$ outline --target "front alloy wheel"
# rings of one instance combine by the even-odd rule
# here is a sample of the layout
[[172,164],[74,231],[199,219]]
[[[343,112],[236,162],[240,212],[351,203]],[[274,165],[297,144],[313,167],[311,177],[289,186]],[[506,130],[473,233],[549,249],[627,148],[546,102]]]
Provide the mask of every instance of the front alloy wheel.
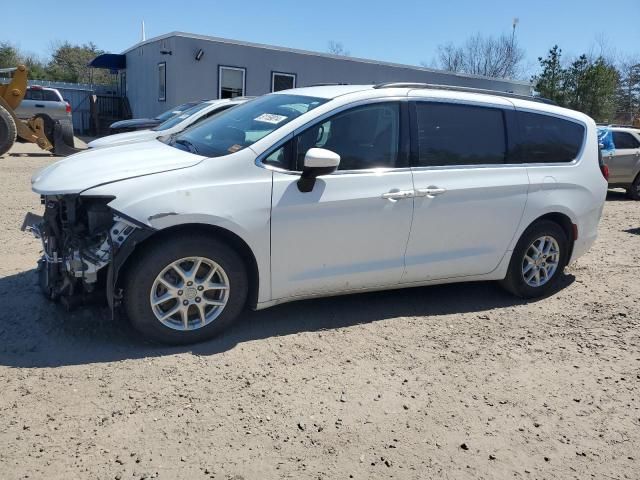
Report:
[[223,268],[213,260],[203,257],[181,258],[169,265],[158,274],[151,289],[150,304],[153,312],[158,320],[167,327],[181,331],[201,328],[216,320],[226,306],[229,296],[229,279]]
[[134,327],[146,336],[161,343],[176,344],[186,344],[207,340],[221,332],[237,318],[245,306],[248,289],[248,282],[245,263],[235,250],[226,244],[206,234],[182,232],[165,238],[141,249],[141,254],[128,266],[124,282],[124,306],[128,317]]

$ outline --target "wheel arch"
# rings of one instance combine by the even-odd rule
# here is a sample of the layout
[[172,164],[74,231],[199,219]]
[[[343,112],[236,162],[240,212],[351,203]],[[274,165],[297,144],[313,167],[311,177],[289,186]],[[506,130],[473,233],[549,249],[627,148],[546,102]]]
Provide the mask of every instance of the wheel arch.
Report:
[[577,238],[577,226],[567,214],[556,211],[546,213],[536,218],[528,224],[521,234],[520,237],[534,224],[543,220],[549,220],[559,225],[563,230],[569,243],[569,251],[567,256],[568,260],[572,257],[574,245]]
[[213,236],[222,240],[239,254],[245,264],[249,281],[248,304],[251,308],[255,308],[257,304],[260,285],[258,264],[254,253],[245,240],[235,233],[220,226],[200,223],[187,223],[171,226],[154,232],[143,240],[136,243],[133,249],[129,251],[125,258],[120,259],[114,287],[115,292],[122,284],[129,268],[134,262],[140,251],[140,246],[148,246],[153,243],[161,241],[174,235],[188,233],[201,233]]

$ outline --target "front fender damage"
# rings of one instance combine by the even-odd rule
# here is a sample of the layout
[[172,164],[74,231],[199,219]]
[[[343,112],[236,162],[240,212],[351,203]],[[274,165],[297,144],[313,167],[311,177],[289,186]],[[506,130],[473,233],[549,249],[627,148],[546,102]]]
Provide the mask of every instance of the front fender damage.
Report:
[[114,309],[119,306],[122,299],[122,288],[118,288],[119,275],[123,266],[134,251],[136,247],[154,233],[155,229],[140,224],[139,228],[132,232],[115,253],[112,260],[109,264],[107,272],[105,290],[107,302],[113,314]]

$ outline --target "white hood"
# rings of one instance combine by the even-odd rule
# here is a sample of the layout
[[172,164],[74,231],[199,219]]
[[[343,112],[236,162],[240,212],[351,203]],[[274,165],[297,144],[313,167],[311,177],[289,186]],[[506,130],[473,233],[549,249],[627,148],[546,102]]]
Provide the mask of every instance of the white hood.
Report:
[[144,141],[155,139],[164,134],[165,133],[161,132],[150,130],[141,130],[122,133],[111,135],[94,140],[88,143],[88,148],[98,148]]
[[79,193],[89,188],[129,178],[194,166],[202,161],[205,157],[192,154],[164,144],[156,140],[123,145],[109,148],[91,149],[78,153],[52,164],[36,173],[32,178],[32,188],[34,192],[42,194],[64,194]]

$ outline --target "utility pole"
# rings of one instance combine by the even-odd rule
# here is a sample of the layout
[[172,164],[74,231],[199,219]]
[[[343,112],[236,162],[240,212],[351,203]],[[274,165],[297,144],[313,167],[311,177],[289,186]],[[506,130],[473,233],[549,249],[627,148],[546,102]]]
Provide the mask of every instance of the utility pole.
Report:
[[519,22],[519,18],[518,17],[514,17],[512,23],[512,27],[511,46],[511,51],[513,52],[514,47],[515,35],[516,28]]

